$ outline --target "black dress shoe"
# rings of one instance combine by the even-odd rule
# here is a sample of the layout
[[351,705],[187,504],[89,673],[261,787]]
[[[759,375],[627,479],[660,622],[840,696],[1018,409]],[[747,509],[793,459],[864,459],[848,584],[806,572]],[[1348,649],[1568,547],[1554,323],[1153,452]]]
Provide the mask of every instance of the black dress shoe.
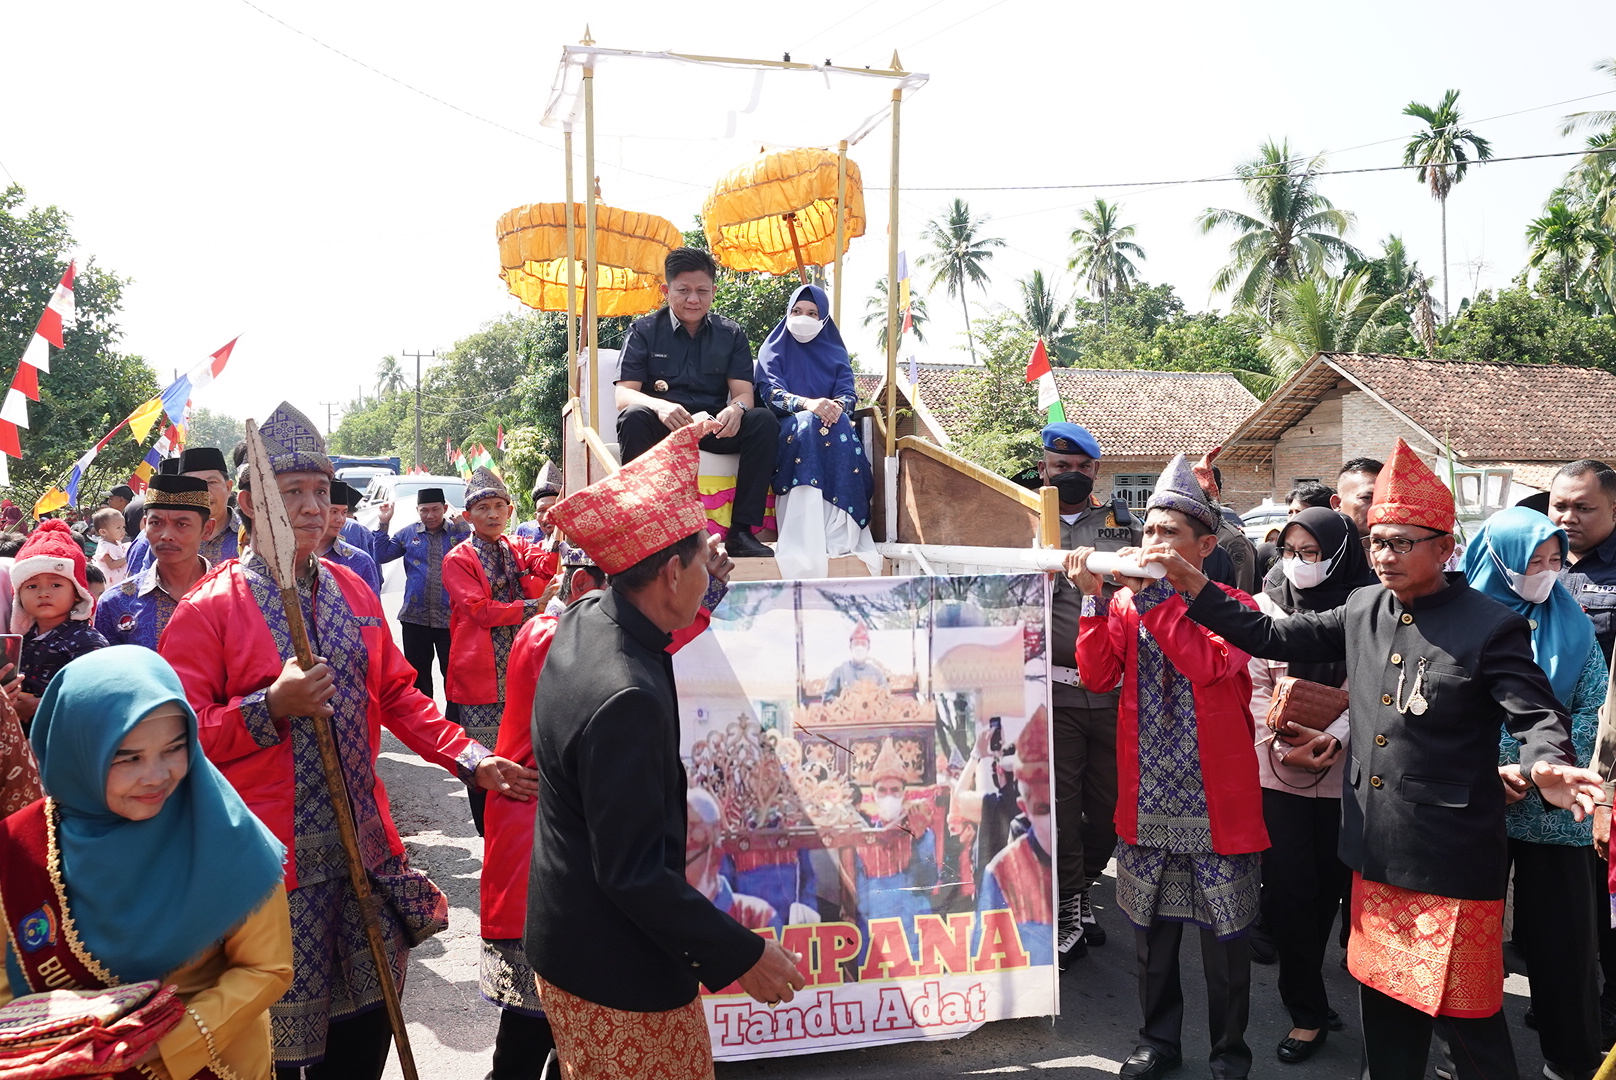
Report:
[[725,549],[730,558],[775,558],[775,552],[756,538],[749,527],[737,526],[730,529],[725,538]]
[[1168,1055],[1148,1044],[1143,1044],[1136,1048],[1119,1069],[1118,1076],[1124,1080],[1157,1080],[1179,1066],[1183,1060],[1180,1054]]
[[1342,1031],[1345,1027],[1344,1022],[1338,1013],[1333,1009],[1327,1009],[1327,1026],[1330,1031]]
[[1280,1062],[1288,1064],[1298,1064],[1309,1060],[1326,1042],[1329,1031],[1328,1027],[1319,1029],[1315,1038],[1309,1041],[1288,1037],[1282,1040],[1277,1046],[1277,1056]]

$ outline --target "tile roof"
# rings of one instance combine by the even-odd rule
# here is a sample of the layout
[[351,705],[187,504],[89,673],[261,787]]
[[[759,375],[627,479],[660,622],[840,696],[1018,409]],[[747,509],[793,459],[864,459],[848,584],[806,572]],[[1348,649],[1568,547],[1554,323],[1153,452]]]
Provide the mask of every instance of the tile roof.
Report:
[[1399,412],[1440,445],[1445,439],[1459,459],[1480,462],[1562,462],[1587,457],[1616,458],[1616,375],[1599,369],[1566,366],[1418,359],[1380,354],[1322,353],[1311,359],[1235,431],[1227,456],[1234,460],[1266,458],[1273,441],[1307,414],[1343,377]]

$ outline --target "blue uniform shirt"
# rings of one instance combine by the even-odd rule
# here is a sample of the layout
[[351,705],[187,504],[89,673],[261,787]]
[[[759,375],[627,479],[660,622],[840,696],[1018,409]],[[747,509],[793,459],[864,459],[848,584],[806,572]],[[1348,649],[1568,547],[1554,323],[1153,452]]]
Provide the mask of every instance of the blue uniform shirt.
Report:
[[333,542],[331,547],[322,557],[330,561],[343,566],[355,572],[373,591],[379,598],[381,590],[380,572],[376,562],[367,551],[347,542],[339,536]]
[[418,521],[383,539],[383,530],[376,531],[377,562],[383,564],[400,558],[404,558],[406,578],[403,604],[399,613],[399,621],[441,629],[449,628],[450,604],[442,581],[441,568],[443,559],[450,549],[472,535],[471,526],[462,521],[446,522],[435,532],[429,532]]

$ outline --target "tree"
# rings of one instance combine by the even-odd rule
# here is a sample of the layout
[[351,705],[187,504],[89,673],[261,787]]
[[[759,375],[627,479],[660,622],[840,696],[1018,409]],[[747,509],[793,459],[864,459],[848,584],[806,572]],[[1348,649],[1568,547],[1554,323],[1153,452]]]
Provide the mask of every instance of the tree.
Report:
[[[93,443],[142,403],[159,393],[155,374],[141,358],[121,353],[113,347],[121,335],[117,322],[125,280],[97,266],[92,256],[80,262],[75,280],[76,321],[64,329],[64,349],[51,349],[50,372],[39,377],[40,401],[28,403],[30,428],[18,431],[24,457],[10,461],[10,498],[27,510],[50,486],[64,481],[72,465]],[[28,343],[47,302],[76,248],[67,213],[54,206],[25,209],[25,189],[14,185],[0,192],[0,365],[0,373],[9,377]],[[148,449],[121,432],[98,456],[79,486],[81,501],[93,504],[113,485],[127,479]]]
[[187,431],[187,445],[220,448],[228,455],[238,442],[244,438],[244,425],[240,419],[204,408],[193,408],[190,415],[190,421]]
[[1041,269],[1035,269],[1030,276],[1017,282],[1022,298],[1021,310],[1013,316],[1035,339],[1043,339],[1052,363],[1061,366],[1068,366],[1075,357],[1067,322],[1072,314],[1072,306],[1057,295],[1058,283],[1047,281]]
[[[884,365],[888,346],[887,327],[888,301],[888,285],[886,277],[882,276],[876,282],[871,295],[867,298],[862,323],[867,329],[873,326]],[[929,319],[925,296],[910,289],[910,331],[918,342],[925,343],[924,325]],[[902,321],[902,312],[899,308],[900,326]]]
[[1102,305],[1102,321],[1108,323],[1111,297],[1126,294],[1140,276],[1133,259],[1143,261],[1146,257],[1142,248],[1131,240],[1135,233],[1135,226],[1118,224],[1121,206],[1096,197],[1092,207],[1079,212],[1083,225],[1071,232],[1070,239],[1076,250],[1067,268],[1077,270]]
[[377,368],[375,389],[379,398],[386,398],[406,390],[411,384],[396,356],[389,355],[383,357]]
[[934,250],[917,261],[935,266],[931,288],[944,285],[949,296],[957,296],[962,304],[969,347],[973,363],[978,362],[967,300],[967,290],[972,286],[985,290],[990,278],[985,268],[995,250],[1005,245],[1003,238],[981,236],[981,231],[989,220],[986,215],[974,216],[964,199],[955,198],[944,212],[945,217],[932,219],[925,227],[924,237]]
[[1446,326],[1447,341],[1441,347],[1441,356],[1457,359],[1519,363],[1556,363],[1597,367],[1616,372],[1616,316],[1588,317],[1555,295],[1543,295],[1519,286],[1494,293],[1484,291]]
[[1525,233],[1531,245],[1528,265],[1536,270],[1550,264],[1557,269],[1562,291],[1562,300],[1572,301],[1572,287],[1591,274],[1596,275],[1612,254],[1613,243],[1611,235],[1596,224],[1586,210],[1573,209],[1562,202],[1547,207],[1547,213],[1529,224]]
[[1236,303],[1256,310],[1264,319],[1272,319],[1275,288],[1279,282],[1300,280],[1358,255],[1358,251],[1343,239],[1353,223],[1353,215],[1336,209],[1316,188],[1315,180],[1325,161],[1321,154],[1298,165],[1292,158],[1288,140],[1263,143],[1258,157],[1236,167],[1252,212],[1208,207],[1198,221],[1203,234],[1219,229],[1232,230],[1238,234],[1230,249],[1231,261],[1213,279],[1214,292],[1232,292]]
[[[1616,110],[1584,110],[1563,117],[1562,135],[1569,135],[1579,130],[1600,132],[1608,135],[1616,134]],[[1603,72],[1616,81],[1616,57],[1608,57],[1595,63],[1594,70]]]
[[1396,310],[1400,297],[1385,299],[1369,290],[1370,269],[1362,268],[1340,279],[1316,276],[1282,284],[1277,291],[1276,317],[1262,339],[1261,352],[1270,361],[1274,378],[1280,382],[1318,352],[1381,352],[1389,332],[1381,320],[1389,310]]
[[1466,178],[1471,152],[1479,162],[1492,158],[1491,142],[1460,126],[1462,118],[1457,105],[1459,90],[1449,88],[1435,108],[1416,102],[1409,102],[1402,114],[1425,122],[1425,129],[1416,133],[1405,147],[1404,165],[1419,166],[1415,175],[1419,182],[1428,184],[1432,196],[1439,202],[1441,210],[1443,309],[1445,315],[1451,311],[1449,291],[1449,267],[1447,246],[1446,201],[1454,185]]

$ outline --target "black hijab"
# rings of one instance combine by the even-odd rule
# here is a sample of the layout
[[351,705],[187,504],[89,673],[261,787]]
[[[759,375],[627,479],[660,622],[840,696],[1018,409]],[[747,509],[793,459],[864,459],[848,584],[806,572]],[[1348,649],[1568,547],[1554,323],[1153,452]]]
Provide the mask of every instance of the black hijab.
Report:
[[[1297,588],[1288,577],[1281,576],[1279,582],[1264,591],[1286,613],[1329,611],[1344,604],[1351,593],[1359,588],[1379,582],[1369,564],[1354,522],[1344,514],[1326,507],[1310,507],[1288,520],[1285,528],[1300,527],[1313,537],[1323,553],[1322,558],[1333,561],[1329,573],[1321,583],[1308,589]],[[1290,663],[1288,671],[1293,676],[1338,687],[1346,680],[1345,662]]]

